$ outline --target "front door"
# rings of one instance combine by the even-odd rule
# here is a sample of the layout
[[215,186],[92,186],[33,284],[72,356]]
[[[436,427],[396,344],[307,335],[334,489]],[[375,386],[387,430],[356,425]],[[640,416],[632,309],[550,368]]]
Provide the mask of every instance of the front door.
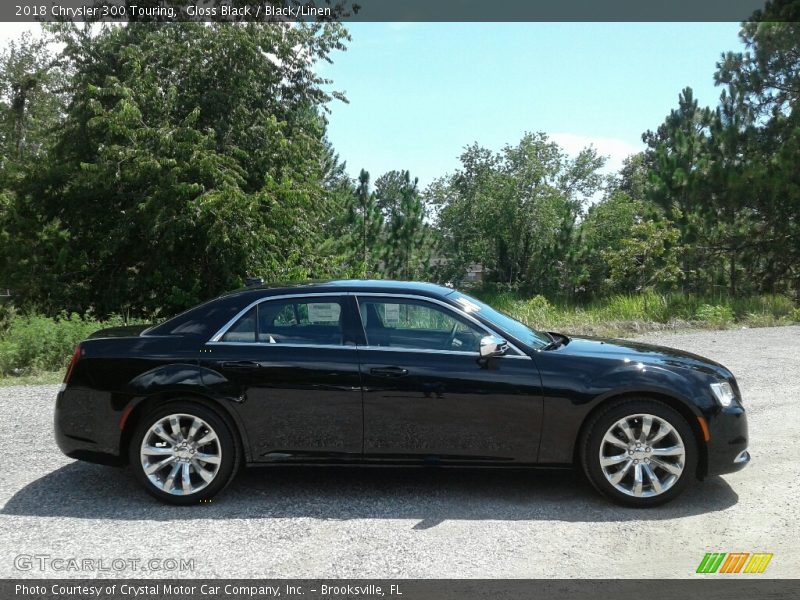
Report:
[[201,363],[225,379],[214,387],[228,386],[228,393],[240,396],[242,401],[237,407],[248,433],[253,459],[258,462],[336,460],[357,460],[361,458],[363,430],[361,385],[355,341],[352,336],[354,316],[353,299],[346,296],[319,295],[268,299],[252,307],[216,341],[209,343],[201,354]]
[[445,305],[430,299],[361,294],[357,297],[367,343],[358,350],[364,391],[364,455],[366,460],[392,459],[398,462],[487,463],[533,463],[537,459],[543,408],[539,373],[530,358],[513,349],[505,356],[482,361],[478,351],[480,339],[489,333],[483,326]]

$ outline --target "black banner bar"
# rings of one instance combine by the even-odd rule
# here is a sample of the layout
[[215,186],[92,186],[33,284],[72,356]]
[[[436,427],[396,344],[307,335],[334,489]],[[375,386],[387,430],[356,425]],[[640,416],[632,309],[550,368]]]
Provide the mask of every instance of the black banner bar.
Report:
[[185,2],[170,0],[5,0],[0,5],[0,20],[8,22],[43,21],[91,21],[114,22],[147,21],[173,22],[186,21],[302,21],[385,22],[564,22],[570,21],[621,22],[704,22],[719,21],[738,22],[746,20],[756,11],[764,8],[765,0],[261,0],[198,0]]
[[4,580],[0,581],[0,597],[4,600],[269,600],[276,598],[291,600],[341,600],[348,599],[371,600],[453,600],[457,599],[528,600],[643,600],[673,600],[687,598],[702,598],[706,600],[765,600],[797,598],[800,587],[800,580],[764,579],[757,575],[726,577],[715,575],[691,580],[379,580],[291,580],[287,579],[197,580],[48,579]]

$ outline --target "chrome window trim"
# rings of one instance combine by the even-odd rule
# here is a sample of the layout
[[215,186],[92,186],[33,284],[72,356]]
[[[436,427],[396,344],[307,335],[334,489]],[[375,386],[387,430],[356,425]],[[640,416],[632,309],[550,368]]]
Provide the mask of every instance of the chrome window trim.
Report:
[[[487,334],[492,335],[497,334],[467,312],[436,298],[414,294],[367,292],[304,292],[292,294],[284,294],[259,298],[250,303],[226,323],[207,341],[205,345],[223,345],[269,347],[271,346],[289,348],[351,349],[448,354],[455,355],[479,356],[478,352],[426,349],[397,347],[318,344],[272,344],[260,342],[226,342],[220,340],[234,324],[251,309],[260,303],[280,300],[325,297],[333,297],[344,298],[350,296],[355,297],[357,305],[359,297],[396,298],[424,301],[439,305],[465,319]],[[501,358],[533,360],[530,356],[524,353],[510,341],[506,340],[510,348],[517,352],[517,355],[509,354],[503,355]]]
[[[232,344],[270,345],[257,342],[224,342],[220,339],[226,334],[228,329],[234,325],[241,317],[258,304],[269,301],[285,299],[316,297],[346,297],[348,293],[328,293],[313,293],[291,294],[285,294],[260,298],[252,302],[239,312],[224,325],[206,343]],[[312,345],[300,345],[305,347],[309,347]],[[346,347],[343,343],[342,347]],[[288,344],[283,345],[288,347]]]
[[[465,311],[455,306],[435,298],[411,294],[395,293],[361,292],[354,292],[349,294],[356,297],[357,305],[359,297],[379,297],[400,298],[425,301],[437,304],[453,312],[467,320],[488,335],[496,335],[497,332],[493,331]],[[503,355],[503,358],[519,358],[532,359],[513,344],[506,339],[508,346],[519,354],[517,355]],[[366,345],[360,348],[387,350],[393,347],[373,346]],[[479,352],[467,352],[442,350],[441,352],[456,352],[472,356],[479,355]],[[405,348],[396,347],[395,349],[405,351],[420,351],[425,352],[427,349]],[[436,349],[431,352],[440,352]],[[359,319],[360,317],[360,305],[359,307]]]
[[[456,355],[467,356],[478,358],[480,352],[459,351],[428,349],[408,347],[371,346],[356,346],[355,348],[359,350],[370,350],[375,351],[398,352],[432,354]],[[514,359],[533,360],[528,355],[507,355],[496,357],[506,359]]]
[[307,344],[285,343],[253,342],[226,342],[222,341],[214,342],[209,341],[204,345],[211,346],[251,346],[255,347],[294,348],[334,349],[346,349],[355,350],[361,347],[351,344],[334,345],[328,344]]

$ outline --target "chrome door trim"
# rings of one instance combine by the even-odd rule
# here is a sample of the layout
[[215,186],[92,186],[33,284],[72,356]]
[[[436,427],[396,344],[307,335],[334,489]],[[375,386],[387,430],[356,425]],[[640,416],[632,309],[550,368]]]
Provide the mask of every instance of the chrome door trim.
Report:
[[[487,334],[493,335],[497,333],[458,307],[432,297],[414,294],[369,292],[301,292],[303,293],[284,294],[259,298],[250,303],[220,328],[205,344],[210,345],[230,345],[267,347],[271,346],[282,347],[337,349],[339,348],[405,352],[438,353],[457,355],[479,356],[479,352],[474,352],[374,346],[294,344],[273,344],[258,342],[226,342],[220,340],[234,324],[245,314],[255,306],[264,302],[279,300],[324,297],[355,297],[357,305],[359,296],[366,297],[395,298],[417,300],[428,302],[439,305],[465,319]],[[507,354],[498,358],[521,359],[533,360],[530,356],[523,352],[515,345],[506,339],[511,349],[519,354]]]

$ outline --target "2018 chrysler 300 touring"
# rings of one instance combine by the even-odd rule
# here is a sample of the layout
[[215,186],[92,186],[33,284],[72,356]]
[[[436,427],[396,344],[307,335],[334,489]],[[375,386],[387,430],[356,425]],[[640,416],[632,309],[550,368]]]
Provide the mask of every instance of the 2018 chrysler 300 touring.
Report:
[[735,378],[725,367],[704,358],[675,350],[626,341],[571,337],[533,330],[477,300],[452,289],[431,284],[387,281],[333,281],[321,283],[253,287],[222,296],[148,329],[131,327],[100,331],[77,347],[55,405],[55,434],[60,449],[72,458],[110,464],[129,464],[145,489],[159,499],[176,504],[193,504],[221,492],[242,465],[297,464],[363,464],[469,466],[580,466],[596,489],[613,501],[642,508],[670,501],[697,478],[736,471],[748,463],[746,417]]

